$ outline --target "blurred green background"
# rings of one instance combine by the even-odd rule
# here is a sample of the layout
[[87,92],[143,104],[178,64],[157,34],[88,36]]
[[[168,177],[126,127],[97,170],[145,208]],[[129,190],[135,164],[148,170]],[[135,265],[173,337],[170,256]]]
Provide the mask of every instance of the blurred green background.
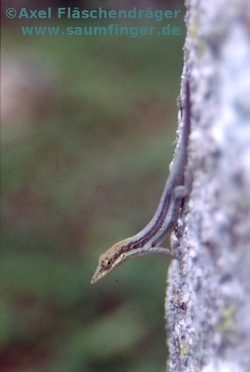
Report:
[[[16,2],[3,1],[1,94],[1,179],[0,344],[0,372],[41,371],[45,372],[112,371],[133,372],[164,371],[167,355],[164,313],[164,301],[168,260],[151,255],[130,261],[96,284],[89,285],[100,254],[116,242],[136,233],[146,225],[154,214],[168,173],[168,165],[173,155],[177,116],[176,98],[180,88],[180,76],[183,62],[182,51],[185,35],[183,2],[147,1],[142,5],[137,1],[95,1],[76,2],[81,9],[102,6],[107,9],[129,9],[135,6],[141,9],[151,6],[155,9],[181,9],[178,20],[165,20],[160,23],[144,21],[121,21],[122,25],[162,27],[168,23],[181,29],[181,36],[141,36],[134,38],[123,36],[22,36],[21,26],[108,26],[111,20],[8,20],[4,11],[10,6],[25,6],[30,9],[44,9],[53,2]],[[52,6],[68,6],[67,2],[57,1]]]

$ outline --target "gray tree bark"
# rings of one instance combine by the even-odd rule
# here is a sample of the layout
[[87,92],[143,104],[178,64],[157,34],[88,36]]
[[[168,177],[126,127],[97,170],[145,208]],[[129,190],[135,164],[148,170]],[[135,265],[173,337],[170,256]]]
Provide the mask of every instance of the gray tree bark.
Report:
[[172,244],[180,249],[183,255],[181,262],[173,261],[169,270],[168,285],[166,300],[166,323],[169,351],[170,355],[167,364],[167,371],[204,372],[250,372],[250,179],[250,0],[188,0],[187,5],[187,37],[184,50],[185,68],[190,79],[191,102],[191,133],[189,143],[187,170],[193,180],[190,194],[186,201],[179,223],[179,227],[172,236]]

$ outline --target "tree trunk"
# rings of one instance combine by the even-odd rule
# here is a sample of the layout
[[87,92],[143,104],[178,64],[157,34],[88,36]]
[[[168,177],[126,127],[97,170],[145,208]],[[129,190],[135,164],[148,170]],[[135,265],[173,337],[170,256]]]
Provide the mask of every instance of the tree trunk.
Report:
[[186,200],[178,226],[172,237],[172,242],[182,253],[182,261],[172,263],[169,272],[166,306],[167,336],[170,356],[167,365],[167,371],[203,372],[250,372],[250,366],[250,173],[250,0],[188,0],[187,5],[187,37],[184,50],[185,69],[190,82],[191,118],[191,131],[189,142],[187,174],[192,175],[192,186],[189,196]]

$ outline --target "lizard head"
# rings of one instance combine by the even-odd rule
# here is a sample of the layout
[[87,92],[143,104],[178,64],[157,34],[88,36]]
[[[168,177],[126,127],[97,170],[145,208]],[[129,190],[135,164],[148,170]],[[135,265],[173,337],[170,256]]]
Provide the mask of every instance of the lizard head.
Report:
[[103,277],[105,276],[112,271],[122,263],[126,261],[126,255],[124,254],[128,249],[128,245],[130,241],[129,239],[125,239],[125,240],[119,242],[114,245],[103,254],[100,255],[97,268],[91,280],[91,284],[93,284]]

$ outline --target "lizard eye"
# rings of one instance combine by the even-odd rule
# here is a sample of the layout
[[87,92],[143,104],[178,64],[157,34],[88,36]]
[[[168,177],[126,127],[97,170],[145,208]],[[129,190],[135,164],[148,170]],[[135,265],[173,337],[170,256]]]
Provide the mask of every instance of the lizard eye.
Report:
[[109,259],[107,258],[103,260],[103,266],[107,268],[110,267],[111,267],[112,263],[113,262]]

